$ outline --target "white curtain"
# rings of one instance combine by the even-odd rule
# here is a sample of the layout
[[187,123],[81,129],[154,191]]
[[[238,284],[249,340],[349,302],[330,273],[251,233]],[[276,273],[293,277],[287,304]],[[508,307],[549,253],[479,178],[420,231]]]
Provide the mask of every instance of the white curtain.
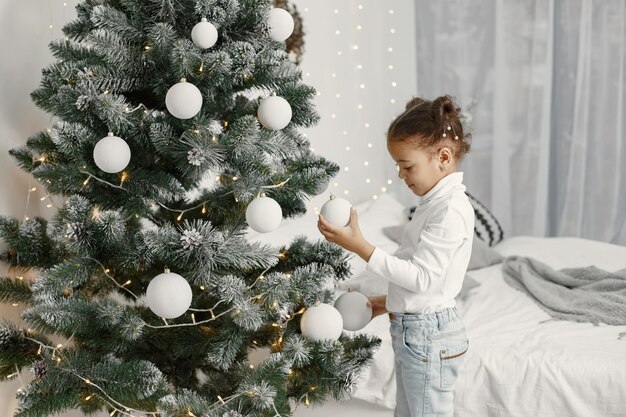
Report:
[[418,0],[416,4],[417,73],[419,96],[434,97],[447,93],[456,97],[460,106],[472,115],[473,145],[462,166],[468,190],[487,205],[502,224],[506,235],[574,236],[626,245],[626,164],[621,162],[626,152],[624,134],[624,81],[626,0],[490,0],[437,2]]

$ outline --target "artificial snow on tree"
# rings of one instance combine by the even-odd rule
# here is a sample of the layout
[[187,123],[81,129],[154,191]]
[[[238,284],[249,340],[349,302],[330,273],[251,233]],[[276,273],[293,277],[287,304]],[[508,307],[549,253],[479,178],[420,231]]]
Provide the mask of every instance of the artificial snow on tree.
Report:
[[122,139],[109,132],[108,136],[101,139],[95,146],[93,152],[93,158],[96,165],[103,171],[109,173],[117,173],[123,170],[129,164],[131,157],[131,151],[127,143]]
[[368,299],[365,295],[359,292],[350,290],[338,297],[333,306],[338,310],[342,317],[343,321],[343,329],[351,331],[355,331],[360,330],[366,326],[371,320],[372,316],[372,307],[367,305]]
[[350,221],[350,211],[352,206],[350,202],[342,198],[338,198],[331,194],[330,199],[325,202],[322,206],[320,213],[324,218],[327,221],[333,225],[343,227],[348,225]]
[[335,340],[341,336],[343,328],[343,321],[340,312],[334,307],[328,304],[321,303],[309,307],[303,314],[301,324],[302,334],[312,341]]
[[[36,377],[19,388],[16,414],[21,417],[44,417],[77,408],[85,414],[146,417],[215,416],[290,416],[296,404],[323,403],[328,396],[345,400],[381,341],[373,336],[342,333],[341,316],[333,306],[336,285],[351,276],[348,252],[321,237],[313,243],[298,235],[287,245],[276,247],[247,240],[246,211],[262,191],[268,189],[285,219],[306,213],[306,200],[320,193],[339,171],[338,165],[312,153],[310,141],[299,130],[313,126],[320,119],[313,105],[315,89],[303,83],[301,70],[271,37],[267,24],[271,7],[270,0],[84,0],[77,5],[77,18],[63,28],[63,38],[50,44],[55,61],[42,72],[42,82],[31,98],[57,121],[10,152],[20,166],[64,204],[50,219],[0,216],[1,260],[9,265],[10,276],[0,278],[0,302],[22,304],[23,327],[7,322],[0,323],[0,379],[14,379],[22,370],[31,369]],[[132,164],[126,163],[118,181],[94,165],[94,145],[111,130],[134,150]],[[263,98],[275,94],[285,100],[293,112],[280,130],[260,126],[256,111]],[[306,338],[302,326],[317,302],[334,312],[333,337],[320,340]],[[207,50],[195,45],[189,34],[202,17],[220,29],[220,40]],[[269,352],[251,367],[247,353],[253,348]],[[166,267],[177,276],[156,287]],[[25,270],[31,270],[35,280],[20,279]],[[194,92],[173,96],[179,88]]]
[[288,101],[281,97],[277,96],[271,96],[262,100],[258,109],[258,118],[261,124],[265,127],[272,130],[280,130],[286,127],[290,123],[292,116],[292,110]]
[[191,37],[194,43],[200,48],[207,49],[213,46],[217,41],[218,37],[218,33],[216,28],[212,23],[208,22],[206,18],[202,18],[201,21],[194,26],[191,33]]

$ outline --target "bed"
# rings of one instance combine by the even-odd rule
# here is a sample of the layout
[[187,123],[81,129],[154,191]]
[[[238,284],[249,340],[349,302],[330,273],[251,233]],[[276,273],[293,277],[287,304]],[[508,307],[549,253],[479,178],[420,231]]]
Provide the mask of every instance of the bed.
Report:
[[[500,262],[486,267],[470,270],[467,274],[475,283],[474,287],[464,288],[456,303],[466,327],[470,346],[457,381],[455,397],[455,416],[466,417],[626,417],[626,337],[620,338],[620,333],[626,333],[626,326],[614,326],[551,320],[550,316],[523,293],[514,289],[504,281]],[[492,248],[504,257],[512,255],[532,257],[556,269],[594,265],[609,271],[626,268],[626,247],[586,239],[566,237],[554,238],[519,236],[503,240]],[[364,369],[351,396],[392,409],[395,407],[395,379],[388,316],[382,315],[373,319],[361,332],[375,335],[382,339],[382,344],[375,354],[370,366]],[[406,208],[390,195],[384,193],[379,199],[356,205],[362,232],[371,243],[392,254],[399,245],[382,231],[386,227],[407,223]],[[296,235],[305,235],[311,239],[323,239],[316,226],[317,216],[311,212],[297,219],[286,219],[277,230],[266,235],[251,231],[247,238],[277,245],[289,243]],[[336,288],[338,296],[350,288],[368,295],[386,294],[387,281],[365,271],[365,262],[356,256],[351,259],[353,277]]]

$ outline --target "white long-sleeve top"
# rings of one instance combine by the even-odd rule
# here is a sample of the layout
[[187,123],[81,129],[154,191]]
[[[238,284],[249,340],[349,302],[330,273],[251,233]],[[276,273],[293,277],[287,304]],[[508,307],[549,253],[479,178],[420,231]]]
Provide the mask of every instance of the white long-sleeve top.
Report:
[[376,246],[366,266],[367,270],[389,280],[386,308],[389,312],[408,313],[433,313],[456,305],[455,298],[460,291],[470,258],[474,231],[474,211],[465,192],[466,187],[462,182],[464,172],[454,172],[444,177],[424,195],[418,198],[416,210],[411,220],[404,229],[398,249],[392,256]]

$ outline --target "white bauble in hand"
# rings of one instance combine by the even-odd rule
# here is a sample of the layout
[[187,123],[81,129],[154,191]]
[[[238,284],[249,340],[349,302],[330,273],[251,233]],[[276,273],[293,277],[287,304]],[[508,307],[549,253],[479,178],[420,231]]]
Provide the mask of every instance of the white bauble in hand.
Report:
[[216,28],[212,23],[208,22],[206,18],[202,18],[201,21],[194,26],[191,33],[191,37],[195,45],[201,48],[206,49],[212,47],[216,42],[218,38],[218,33]]
[[334,306],[341,314],[343,321],[343,329],[351,331],[356,331],[362,329],[371,321],[372,315],[372,307],[367,305],[368,299],[364,294],[353,291],[345,293],[338,297],[334,304]]
[[324,218],[327,221],[333,225],[343,227],[348,225],[350,221],[350,211],[352,206],[350,202],[344,199],[335,197],[333,194],[330,198],[322,207],[320,213]]
[[200,110],[202,106],[202,96],[200,90],[194,85],[188,82],[183,78],[180,82],[170,87],[166,95],[166,106],[171,115],[179,119],[188,119],[194,117]]
[[271,96],[262,100],[259,106],[257,114],[260,123],[266,128],[274,130],[280,130],[287,126],[291,120],[292,114],[292,109],[288,102],[284,98],[277,96]]
[[93,152],[94,163],[103,171],[109,173],[116,173],[122,171],[129,163],[131,156],[131,152],[127,143],[122,139],[109,132],[108,136],[100,140],[95,146]]
[[343,328],[343,320],[341,315],[338,310],[329,304],[322,303],[318,305],[309,307],[303,314],[300,324],[302,334],[312,341],[319,341],[327,339],[336,340],[341,336]]
[[260,233],[267,233],[276,229],[280,224],[282,220],[282,210],[279,204],[273,199],[264,195],[255,199],[247,206],[246,213],[246,220],[249,226],[254,230]]
[[294,29],[294,21],[292,16],[287,10],[280,8],[272,8],[269,13],[268,19],[268,23],[270,30],[270,36],[273,40],[281,42],[290,37]]
[[158,275],[152,279],[148,286],[146,293],[146,298],[149,308],[157,315],[163,318],[172,319],[180,316],[186,312],[191,305],[192,297],[192,291],[190,285],[182,276],[170,272],[167,268],[164,273]]

